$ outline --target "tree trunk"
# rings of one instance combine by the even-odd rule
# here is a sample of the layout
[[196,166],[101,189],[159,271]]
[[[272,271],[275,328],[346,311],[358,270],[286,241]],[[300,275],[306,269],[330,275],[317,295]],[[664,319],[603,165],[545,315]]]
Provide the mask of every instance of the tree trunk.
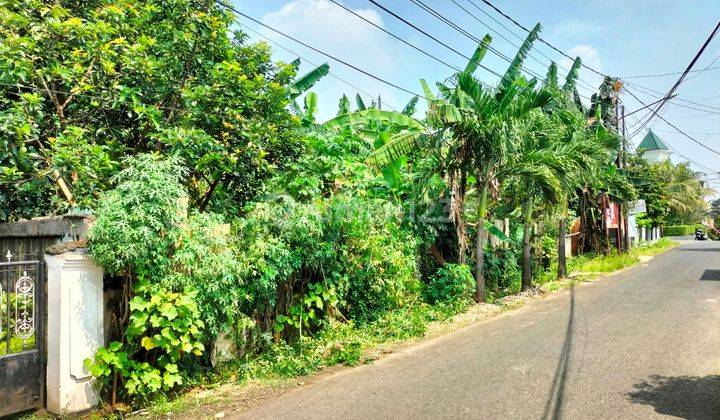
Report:
[[567,274],[566,247],[566,234],[567,232],[565,215],[559,220],[558,247],[558,257],[557,278],[561,279],[565,278]]
[[564,279],[567,275],[567,268],[566,243],[567,227],[566,223],[567,217],[567,209],[568,205],[566,197],[563,201],[563,208],[561,218],[559,222],[558,239],[558,256],[557,279]]
[[463,215],[466,177],[464,172],[461,172],[459,183],[455,176],[451,176],[451,201],[450,216],[455,226],[458,243],[458,262],[462,264],[465,263],[468,245],[467,238],[467,233]]
[[523,237],[522,268],[522,292],[532,288],[531,249],[530,243],[531,241],[531,229],[532,219],[533,199],[532,194],[525,204],[524,215]]
[[484,227],[486,218],[487,206],[488,184],[486,180],[481,189],[478,207],[478,218],[477,223],[476,246],[475,273],[476,286],[475,301],[479,303],[485,301],[485,289],[484,266],[484,248],[486,240],[486,231]]

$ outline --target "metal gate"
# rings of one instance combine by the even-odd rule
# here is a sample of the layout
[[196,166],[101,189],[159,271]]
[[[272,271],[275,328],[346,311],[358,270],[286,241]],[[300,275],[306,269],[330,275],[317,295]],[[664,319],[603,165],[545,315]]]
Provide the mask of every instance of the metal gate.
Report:
[[44,264],[41,260],[13,261],[9,250],[6,256],[7,262],[0,262],[0,416],[7,415],[39,407],[44,404],[45,345],[45,285],[46,281]]

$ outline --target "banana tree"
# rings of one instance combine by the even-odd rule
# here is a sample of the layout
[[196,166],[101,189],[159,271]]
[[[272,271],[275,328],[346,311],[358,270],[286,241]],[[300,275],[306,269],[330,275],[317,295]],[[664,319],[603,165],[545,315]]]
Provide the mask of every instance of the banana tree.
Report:
[[[487,236],[488,208],[489,200],[496,196],[500,183],[515,170],[519,170],[520,166],[513,166],[511,156],[517,143],[516,127],[532,110],[546,106],[552,96],[547,90],[536,89],[537,81],[520,82],[522,65],[541,29],[539,23],[529,34],[496,89],[488,89],[472,75],[483,57],[491,41],[489,36],[485,37],[465,70],[453,75],[454,86],[437,83],[441,98],[436,100],[424,82],[423,89],[430,103],[427,119],[430,126],[437,127],[437,132],[448,132],[452,134],[448,147],[446,170],[458,175],[460,191],[471,174],[475,180],[478,198],[477,213],[475,270],[476,288],[475,298],[479,303],[485,299],[484,252]],[[381,164],[419,145],[419,136],[411,136],[392,140],[370,157]],[[458,214],[462,215],[464,211],[462,206],[458,206]],[[459,221],[455,225],[464,226],[464,221]],[[459,238],[464,237],[464,232],[459,232]]]
[[[324,63],[305,74],[295,79],[287,88],[287,94],[290,101],[290,108],[294,115],[301,119],[301,124],[306,127],[314,123],[317,110],[317,94],[313,93],[306,95],[304,102],[304,108],[298,104],[297,99],[304,93],[310,90],[317,82],[328,74],[330,69],[328,64]],[[297,71],[301,60],[297,59],[291,63]]]

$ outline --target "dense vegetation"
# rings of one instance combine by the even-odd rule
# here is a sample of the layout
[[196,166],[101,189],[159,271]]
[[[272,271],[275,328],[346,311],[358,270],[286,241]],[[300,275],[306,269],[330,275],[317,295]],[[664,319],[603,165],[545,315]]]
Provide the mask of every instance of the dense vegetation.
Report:
[[[619,142],[614,111],[619,82],[607,77],[587,110],[575,90],[580,59],[561,82],[553,63],[543,81],[523,77],[522,64],[542,28],[535,26],[496,87],[487,86],[473,75],[493,39],[486,35],[465,68],[432,87],[422,79],[425,115],[415,112],[419,99],[414,97],[402,112],[387,111],[358,99],[355,112],[344,95],[340,100],[336,119],[316,121],[317,96],[306,92],[302,106],[295,101],[328,71],[326,65],[298,78],[298,63],[272,63],[267,44],[251,44],[242,32],[231,32],[232,16],[210,0],[136,0],[45,3],[37,0],[0,1],[0,205],[3,221],[88,208],[98,216],[89,238],[92,257],[106,269],[106,287],[115,291],[112,341],[88,365],[114,400],[141,398],[188,383],[193,374],[207,370],[219,339],[232,340],[236,356],[256,356],[259,364],[281,362],[284,349],[297,349],[313,366],[334,362],[356,363],[365,343],[416,335],[426,320],[465,309],[470,303],[494,300],[570,273],[564,243],[569,221],[580,218],[580,250],[607,254],[610,246],[603,227],[603,202],[646,198],[652,224],[697,222],[704,192],[686,166],[668,164],[652,167],[631,156],[628,171],[617,169]],[[319,345],[354,333],[363,339],[334,347]],[[494,221],[509,219],[509,231],[500,230]]]

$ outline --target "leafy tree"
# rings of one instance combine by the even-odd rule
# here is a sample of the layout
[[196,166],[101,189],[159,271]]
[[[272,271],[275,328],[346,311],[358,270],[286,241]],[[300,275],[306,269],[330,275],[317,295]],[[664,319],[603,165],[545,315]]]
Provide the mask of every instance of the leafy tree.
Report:
[[328,67],[294,81],[297,64],[272,64],[267,44],[250,45],[242,32],[230,32],[233,16],[211,0],[136,0],[47,3],[37,0],[0,1],[0,135],[0,204],[6,220],[64,211],[71,206],[93,207],[100,192],[109,188],[123,156],[155,151],[182,157],[188,169],[184,180],[192,207],[236,211],[263,188],[263,182],[275,168],[281,167],[303,147],[295,128],[298,121],[285,109],[290,99],[313,84]]

